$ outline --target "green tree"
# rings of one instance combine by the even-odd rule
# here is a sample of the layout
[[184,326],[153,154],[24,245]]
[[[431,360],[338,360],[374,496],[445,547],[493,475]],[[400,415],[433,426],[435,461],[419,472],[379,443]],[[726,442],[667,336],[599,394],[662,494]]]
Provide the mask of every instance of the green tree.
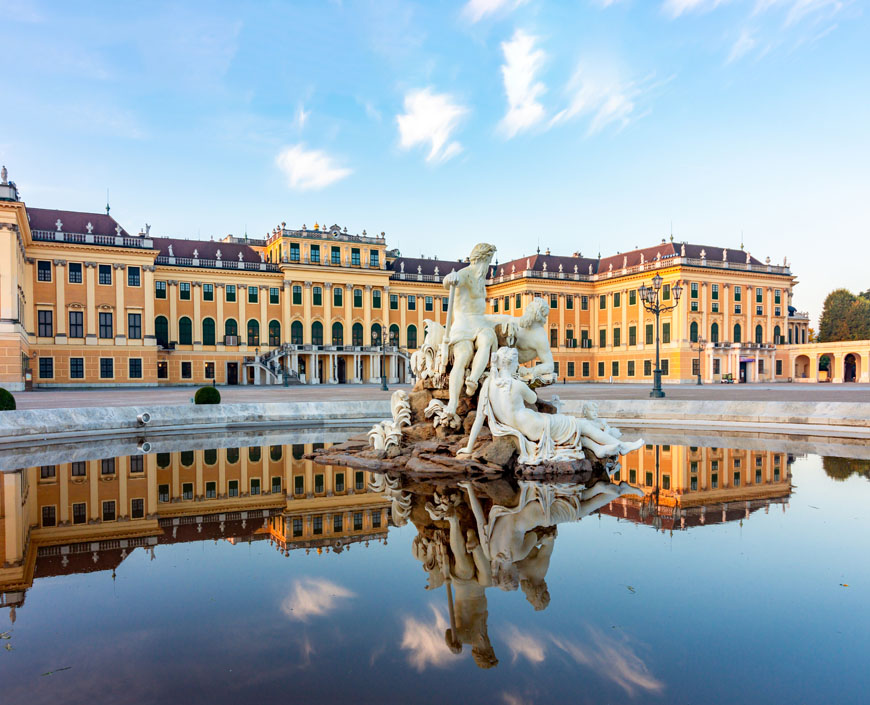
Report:
[[849,291],[845,289],[836,289],[826,297],[819,323],[819,331],[818,338],[819,342],[828,342],[846,340],[850,340],[848,318],[849,312],[856,297]]
[[866,340],[870,339],[870,299],[862,297],[860,294],[853,302],[848,312],[846,321],[850,340]]

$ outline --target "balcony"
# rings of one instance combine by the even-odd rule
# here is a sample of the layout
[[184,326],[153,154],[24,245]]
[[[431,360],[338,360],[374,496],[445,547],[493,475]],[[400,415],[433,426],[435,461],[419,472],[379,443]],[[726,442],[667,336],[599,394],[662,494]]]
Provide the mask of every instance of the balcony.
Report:
[[153,249],[153,239],[145,237],[136,237],[116,235],[100,235],[92,233],[73,233],[60,231],[32,230],[31,234],[34,241],[48,241],[78,244],[86,244],[141,249]]

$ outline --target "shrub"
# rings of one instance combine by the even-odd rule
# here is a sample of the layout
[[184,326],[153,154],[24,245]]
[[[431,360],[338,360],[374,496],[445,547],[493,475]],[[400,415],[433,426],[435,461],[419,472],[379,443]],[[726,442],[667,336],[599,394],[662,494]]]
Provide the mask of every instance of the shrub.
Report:
[[16,403],[13,395],[7,390],[1,387],[0,388],[0,411],[16,410]]
[[195,394],[194,401],[195,404],[220,404],[221,400],[220,392],[214,387],[210,386],[206,386],[198,389]]

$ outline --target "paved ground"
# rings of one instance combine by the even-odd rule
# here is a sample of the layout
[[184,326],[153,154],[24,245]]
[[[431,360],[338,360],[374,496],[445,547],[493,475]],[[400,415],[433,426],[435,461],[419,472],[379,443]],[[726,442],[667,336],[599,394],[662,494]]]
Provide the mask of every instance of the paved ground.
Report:
[[[870,402],[870,384],[806,384],[736,385],[683,385],[665,386],[666,398],[683,400],[702,399],[765,401],[831,401]],[[191,401],[195,387],[162,387],[131,389],[54,390],[14,393],[18,409],[128,406],[143,404],[185,404]],[[260,387],[248,386],[220,387],[223,401],[228,403],[255,402],[305,401],[327,400],[333,401],[387,398],[390,394],[381,391],[379,385],[321,385],[323,386]],[[558,384],[546,390],[544,396],[555,393],[564,399],[649,399],[649,385],[623,384]],[[392,385],[390,389],[409,389],[408,385]]]

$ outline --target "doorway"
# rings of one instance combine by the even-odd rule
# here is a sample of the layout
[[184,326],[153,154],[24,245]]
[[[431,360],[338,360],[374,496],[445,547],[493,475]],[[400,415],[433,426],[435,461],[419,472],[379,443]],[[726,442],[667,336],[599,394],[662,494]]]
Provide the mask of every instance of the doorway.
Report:
[[227,365],[227,385],[238,385],[239,382],[238,377],[238,362],[228,362]]
[[338,383],[342,384],[346,383],[346,361],[343,357],[339,357],[337,361],[337,377]]
[[844,364],[844,382],[848,383],[851,382],[856,382],[857,376],[857,365],[856,356],[853,354],[849,354],[845,357]]
[[748,362],[742,361],[740,362],[739,377],[739,383],[747,383],[747,376]]

